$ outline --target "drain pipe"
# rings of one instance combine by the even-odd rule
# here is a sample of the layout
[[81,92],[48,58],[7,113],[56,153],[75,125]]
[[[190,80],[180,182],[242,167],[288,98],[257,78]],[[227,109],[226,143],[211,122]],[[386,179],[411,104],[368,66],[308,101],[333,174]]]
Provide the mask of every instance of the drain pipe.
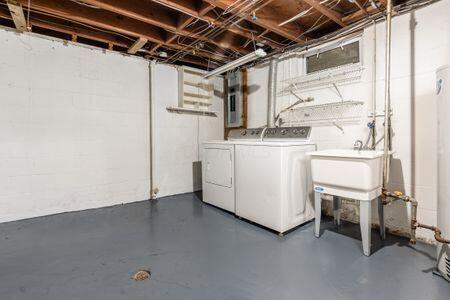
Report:
[[391,149],[391,105],[390,92],[391,60],[391,32],[392,10],[392,0],[387,0],[386,6],[386,46],[385,69],[385,98],[384,127],[384,144],[383,167],[383,190],[387,190],[389,171],[389,152]]
[[149,64],[149,149],[150,171],[149,175],[150,183],[150,200],[156,199],[158,191],[159,191],[154,185],[154,148],[153,121],[153,105],[155,97],[154,96],[154,90],[153,86],[155,77],[155,68],[156,64],[155,60],[151,60]]
[[270,64],[269,75],[268,96],[268,100],[267,123],[267,127],[272,128],[270,127],[275,127],[275,117],[276,105],[277,83],[277,76],[278,58],[274,56],[271,60]]
[[372,143],[370,148],[375,151],[376,146],[377,132],[376,123],[377,115],[376,117],[377,105],[377,99],[376,83],[377,69],[376,65],[377,61],[377,39],[376,22],[377,21],[373,20],[373,68],[372,77],[373,75],[372,82],[372,100],[373,98],[372,107],[372,111],[373,117],[372,115],[371,133]]

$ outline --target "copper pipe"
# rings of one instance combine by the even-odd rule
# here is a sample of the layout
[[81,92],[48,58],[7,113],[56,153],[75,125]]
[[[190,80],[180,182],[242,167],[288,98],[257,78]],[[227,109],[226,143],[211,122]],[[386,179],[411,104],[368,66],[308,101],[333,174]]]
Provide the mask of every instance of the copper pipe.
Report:
[[435,232],[434,238],[440,243],[446,244],[450,244],[450,240],[446,239],[441,236],[442,232],[441,231],[438,227],[422,224],[416,222],[415,227],[418,228],[423,228],[428,229]]
[[[404,195],[400,192],[390,192],[383,189],[383,195],[384,197],[383,202],[384,206],[389,204],[396,200],[401,200],[407,203],[411,203],[412,207],[411,228],[411,236],[410,240],[412,244],[416,244],[416,228],[424,228],[435,232],[434,238],[437,242],[445,244],[450,244],[450,240],[443,238],[441,234],[442,234],[441,230],[437,227],[423,224],[417,222],[417,210],[418,204],[417,200],[411,197]],[[392,199],[388,199],[389,196]]]

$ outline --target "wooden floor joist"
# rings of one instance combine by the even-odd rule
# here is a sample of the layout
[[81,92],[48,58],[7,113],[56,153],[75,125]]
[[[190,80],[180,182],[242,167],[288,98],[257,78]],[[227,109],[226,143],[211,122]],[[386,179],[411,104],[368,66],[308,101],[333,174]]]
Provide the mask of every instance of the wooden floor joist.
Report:
[[[209,68],[211,63],[222,64],[253,51],[257,44],[269,53],[274,50],[282,51],[284,47],[323,36],[337,30],[337,25],[344,27],[380,11],[385,7],[385,0],[375,0],[376,6],[362,0],[343,2],[324,3],[318,0],[145,0],[0,0],[0,18],[12,20],[4,23],[21,31],[31,30],[31,25],[39,33],[66,39],[70,41],[85,43],[136,55],[146,55],[159,60],[159,50],[168,54],[167,62],[181,62]],[[307,16],[283,22],[310,8],[314,8]],[[317,19],[327,17],[324,22],[317,24]],[[399,4],[407,0],[398,0]]]
[[12,18],[17,30],[22,31],[27,31],[27,24],[22,6],[19,1],[13,0],[7,0],[6,3],[10,11]]
[[138,38],[128,50],[127,52],[130,54],[136,54],[148,41],[147,39],[143,38]]
[[342,15],[336,11],[329,8],[320,3],[320,1],[316,0],[301,0],[303,1],[330,19],[342,27],[346,27],[346,24],[342,21],[343,15]]

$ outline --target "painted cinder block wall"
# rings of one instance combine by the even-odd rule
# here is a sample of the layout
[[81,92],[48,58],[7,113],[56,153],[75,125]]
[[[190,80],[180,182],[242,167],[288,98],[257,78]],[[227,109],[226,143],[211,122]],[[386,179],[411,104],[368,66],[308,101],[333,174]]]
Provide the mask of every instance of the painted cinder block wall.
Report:
[[224,134],[224,102],[223,90],[224,84],[222,76],[213,78],[214,90],[214,98],[210,110],[216,112],[216,117],[200,115],[171,113],[167,111],[167,107],[176,107],[178,103],[178,91],[177,87],[178,71],[176,66],[157,64],[155,68],[155,73],[152,85],[155,99],[153,123],[154,145],[154,187],[159,190],[157,196],[159,197],[201,190],[201,174],[202,142],[208,140],[223,140]]
[[[33,217],[145,200],[150,199],[150,117],[149,112],[150,90],[149,61],[138,58],[28,33],[20,34],[12,30],[0,28],[0,222],[4,222]],[[190,192],[201,188],[199,174],[193,172],[193,163],[200,160],[199,144],[203,139],[223,139],[223,101],[217,93],[213,110],[218,111],[219,117],[213,118],[171,114],[166,111],[166,107],[178,104],[176,67],[166,65],[156,65],[154,106],[155,158],[155,183],[160,189],[159,196]],[[216,89],[222,90],[223,82],[219,77]]]
[[149,117],[148,61],[105,51],[75,45],[30,34],[19,34],[13,31],[0,29],[0,222],[142,200],[149,199]]
[[[437,128],[435,94],[435,73],[437,68],[450,62],[450,1],[444,0],[393,19],[392,38],[392,76],[391,95],[393,110],[393,126],[395,133],[393,140],[393,147],[395,151],[390,178],[390,187],[394,190],[399,190],[418,199],[419,203],[418,218],[423,223],[436,224],[437,198]],[[369,25],[362,34],[363,63],[365,68],[361,82],[340,87],[345,100],[357,100],[365,102],[364,117],[370,113],[373,101],[372,92],[372,83],[374,40],[374,27]],[[266,125],[267,103],[268,66],[263,65],[250,69],[249,74],[249,126],[256,127]],[[366,140],[368,133],[366,124],[370,119],[364,118],[360,125],[346,126],[343,134],[335,127],[313,127],[311,139],[318,144],[318,149],[341,148],[351,148],[356,139]],[[384,103],[384,64],[385,42],[385,23],[379,23],[376,27],[376,51],[377,59],[376,91],[377,113],[383,113]],[[403,234],[409,234],[409,212],[403,203],[390,205],[386,209],[386,220],[389,230]],[[278,68],[278,81],[302,74],[303,63],[299,58],[293,57],[280,62]],[[309,92],[299,94],[314,97],[316,104],[341,100],[333,89],[326,88]],[[345,206],[343,217],[354,221],[358,220],[358,207],[350,203]],[[294,96],[277,98],[277,112],[298,100]],[[418,229],[417,236],[429,241],[433,241],[431,232]],[[383,133],[382,118],[378,123],[379,138]],[[374,208],[373,222],[377,223],[376,209]]]

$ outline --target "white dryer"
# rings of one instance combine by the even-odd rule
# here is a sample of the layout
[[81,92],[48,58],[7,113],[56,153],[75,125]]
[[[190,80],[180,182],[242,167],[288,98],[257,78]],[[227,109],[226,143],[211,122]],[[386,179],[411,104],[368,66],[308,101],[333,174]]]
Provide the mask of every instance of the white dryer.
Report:
[[231,212],[235,214],[235,141],[260,141],[261,137],[262,129],[248,129],[244,131],[238,130],[231,130],[229,136],[229,141],[209,141],[203,143],[202,176],[203,201],[207,203]]
[[314,218],[313,197],[309,158],[305,153],[316,150],[316,145],[309,143],[310,127],[293,127],[289,128],[275,128],[267,129],[262,141],[235,141],[235,149],[236,215],[271,229],[281,234],[293,228]]
[[234,162],[234,144],[226,141],[203,142],[202,178],[203,201],[231,212],[235,213]]

